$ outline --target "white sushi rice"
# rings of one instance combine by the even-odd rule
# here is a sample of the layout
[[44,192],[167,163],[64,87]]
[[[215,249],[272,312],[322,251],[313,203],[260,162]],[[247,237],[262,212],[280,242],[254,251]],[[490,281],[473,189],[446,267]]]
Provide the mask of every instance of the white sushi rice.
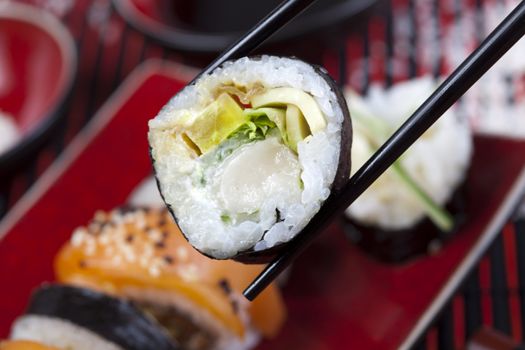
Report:
[[[160,180],[165,200],[172,208],[180,226],[192,245],[201,251],[217,258],[228,258],[239,252],[255,246],[256,250],[264,249],[289,240],[302,229],[319,209],[321,204],[328,196],[338,165],[343,115],[335,94],[323,78],[316,73],[312,67],[302,61],[286,58],[264,56],[258,59],[243,58],[226,64],[211,75],[186,88],[172,99],[149,124],[150,129],[149,138],[157,176]],[[242,146],[236,150],[220,165],[207,170],[208,182],[203,189],[192,185],[192,178],[200,169],[199,160],[194,158],[182,141],[177,141],[168,131],[176,119],[179,111],[186,109],[197,113],[213,101],[213,92],[222,84],[233,84],[240,86],[250,86],[257,82],[263,84],[265,88],[291,87],[303,90],[314,97],[327,121],[327,127],[298,143],[297,165],[303,185],[303,190],[299,180],[295,181],[294,186],[283,188],[279,191],[268,194],[257,212],[233,223],[225,223],[221,218],[224,206],[218,194],[217,187],[223,167],[250,148],[265,140]],[[277,222],[276,210],[277,208],[283,221]],[[252,157],[253,166],[263,167]]]
[[0,110],[0,155],[10,149],[20,138],[20,133],[15,123],[13,118],[9,115],[5,113]]
[[[444,205],[465,178],[472,152],[472,139],[468,121],[459,117],[453,109],[446,112],[401,158],[401,162],[405,169],[433,200],[440,205]],[[364,224],[392,230],[409,228],[426,216],[421,204],[411,191],[404,185],[392,171],[388,170],[345,211],[348,216]],[[378,85],[373,85],[366,97],[362,98],[347,92],[347,100],[351,113],[373,116],[383,119],[394,130],[434,91],[436,84],[430,76],[395,84],[391,89],[386,90]],[[357,132],[358,127],[354,128],[352,155],[353,172],[357,171],[370,157],[369,142],[365,136]],[[354,126],[359,122],[354,117]]]
[[27,340],[36,342],[60,349],[89,350],[97,349],[98,350],[123,350],[121,347],[111,342],[88,330],[65,320],[39,315],[26,315],[17,319],[12,327],[10,339],[15,340]]

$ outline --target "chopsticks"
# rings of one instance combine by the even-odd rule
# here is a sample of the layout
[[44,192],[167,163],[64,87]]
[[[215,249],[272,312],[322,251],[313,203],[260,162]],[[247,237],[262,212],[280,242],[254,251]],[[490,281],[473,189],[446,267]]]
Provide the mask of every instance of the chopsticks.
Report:
[[438,88],[359,170],[349,181],[342,190],[330,196],[307,226],[287,245],[286,250],[269,264],[244,292],[244,296],[249,300],[253,300],[268,285],[318,236],[330,221],[340,214],[353,202],[442,115],[447,110],[498,60],[525,34],[525,0],[523,0],[478,47]]
[[229,47],[194,79],[190,84],[196,81],[200,76],[208,74],[228,60],[242,57],[248,55],[272,35],[316,1],[317,0],[287,0],[284,1],[251,29],[236,42]]

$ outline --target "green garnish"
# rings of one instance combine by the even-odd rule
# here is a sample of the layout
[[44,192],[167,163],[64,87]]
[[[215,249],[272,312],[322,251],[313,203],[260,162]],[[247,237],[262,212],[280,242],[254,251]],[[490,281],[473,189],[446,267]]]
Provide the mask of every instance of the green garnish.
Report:
[[221,220],[225,223],[227,224],[231,223],[231,217],[229,215],[225,214],[224,214],[220,216]]
[[262,115],[254,117],[241,126],[228,136],[228,138],[232,138],[239,137],[240,134],[246,137],[251,141],[261,140],[265,139],[267,134],[269,130],[276,127],[276,124],[269,119],[266,115],[262,114]]
[[286,113],[284,109],[278,108],[262,107],[264,108],[253,109],[249,108],[244,110],[243,112],[250,120],[257,119],[261,117],[265,117],[269,119],[279,130],[282,138],[285,142],[287,140],[286,127],[286,122],[285,117]]
[[[452,216],[448,211],[437,204],[415,181],[406,170],[398,159],[393,164],[391,168],[398,178],[414,195],[419,201],[430,220],[442,231],[447,232],[453,228],[454,224],[454,220]],[[372,144],[375,149],[370,149],[371,153],[377,150],[380,146],[390,135],[391,131],[389,126],[382,120],[374,116],[359,108],[351,109],[352,117],[358,122],[353,125],[362,132]]]

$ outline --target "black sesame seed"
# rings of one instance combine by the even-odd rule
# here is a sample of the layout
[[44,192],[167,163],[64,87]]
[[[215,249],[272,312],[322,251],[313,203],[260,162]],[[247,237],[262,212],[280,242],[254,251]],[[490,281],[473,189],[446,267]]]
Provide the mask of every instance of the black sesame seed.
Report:
[[160,249],[165,248],[165,242],[163,241],[159,241],[155,243],[155,247]]
[[225,279],[221,279],[218,283],[219,285],[222,289],[227,295],[231,294],[232,290],[230,285],[229,282]]
[[80,260],[79,263],[79,267],[82,268],[86,268],[87,266],[86,262],[84,260]]
[[126,236],[126,242],[128,243],[132,243],[134,239],[134,236],[131,234],[130,234]]
[[169,264],[173,264],[174,260],[175,259],[171,256],[167,255],[166,254],[163,258],[166,263]]

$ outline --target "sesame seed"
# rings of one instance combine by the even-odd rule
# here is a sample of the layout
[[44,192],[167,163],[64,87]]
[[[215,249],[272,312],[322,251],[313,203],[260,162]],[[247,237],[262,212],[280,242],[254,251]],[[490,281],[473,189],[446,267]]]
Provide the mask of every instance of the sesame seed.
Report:
[[231,294],[232,290],[230,285],[228,281],[225,279],[221,279],[218,283],[220,288],[228,295]]
[[85,229],[81,228],[80,229],[76,229],[73,234],[71,240],[71,244],[76,247],[82,245],[85,240],[85,236],[86,234]]
[[158,277],[160,274],[160,270],[159,268],[155,266],[151,266],[148,270],[149,274],[155,277]]
[[109,244],[110,243],[110,239],[111,239],[109,235],[103,235],[99,240],[100,244],[105,245]]
[[154,228],[147,231],[147,233],[149,237],[152,241],[158,241],[162,239],[162,235],[160,231]]
[[198,275],[198,270],[196,265],[192,264],[188,264],[184,266],[182,267],[184,268],[179,268],[178,272],[181,276],[187,280],[192,281],[198,280],[199,276]]
[[163,258],[166,263],[170,265],[173,264],[174,260],[172,256],[167,255],[166,254]]
[[124,255],[124,259],[129,263],[133,263],[135,262],[137,258],[135,252],[127,247],[125,247],[129,249],[122,249],[123,255]]
[[178,247],[176,251],[176,254],[179,260],[184,261],[186,261],[188,258],[188,252],[186,248],[182,247]]

